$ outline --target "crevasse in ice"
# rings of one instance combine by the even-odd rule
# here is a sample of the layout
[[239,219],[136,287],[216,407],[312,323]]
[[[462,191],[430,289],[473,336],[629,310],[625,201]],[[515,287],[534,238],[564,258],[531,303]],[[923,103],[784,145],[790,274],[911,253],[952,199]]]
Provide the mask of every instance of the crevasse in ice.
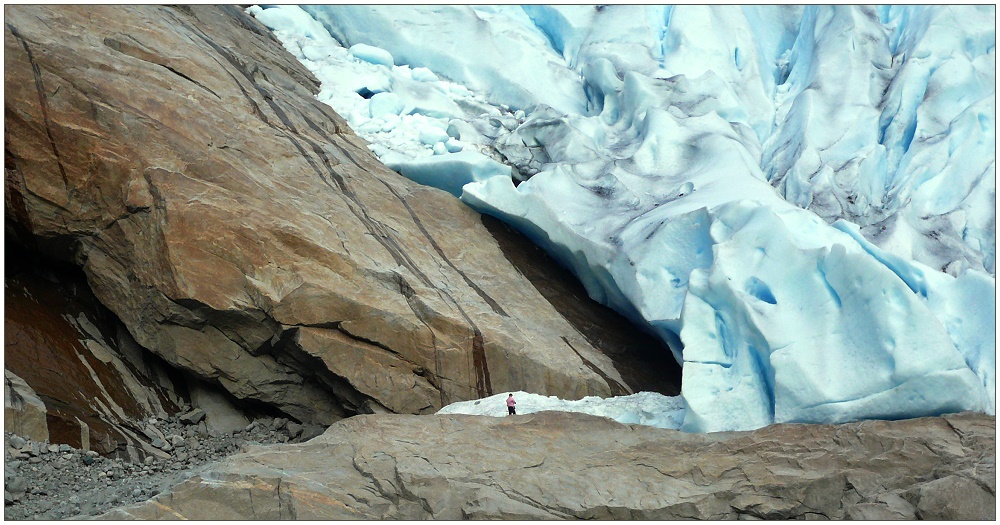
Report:
[[250,8],[323,83],[319,97],[340,112],[388,166],[417,181],[447,190],[478,210],[499,217],[528,235],[579,276],[592,298],[612,307],[662,338],[683,366],[682,413],[672,401],[663,406],[684,431],[748,430],[774,422],[839,422],[865,418],[903,418],[965,410],[995,411],[995,35],[993,6],[353,6]]

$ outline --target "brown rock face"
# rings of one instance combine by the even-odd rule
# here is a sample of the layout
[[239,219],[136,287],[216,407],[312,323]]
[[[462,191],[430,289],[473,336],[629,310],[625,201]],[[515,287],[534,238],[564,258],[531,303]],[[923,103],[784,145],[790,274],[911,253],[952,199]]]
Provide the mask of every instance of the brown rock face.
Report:
[[5,210],[7,221],[49,254],[80,264],[97,298],[119,317],[135,340],[173,365],[221,386],[238,398],[265,403],[303,422],[329,423],[357,411],[431,412],[450,402],[516,389],[569,398],[632,391],[608,357],[595,349],[508,261],[475,214],[447,193],[414,184],[383,167],[331,109],[313,98],[317,82],[256,22],[233,7],[87,6],[6,6],[5,11]]
[[677,519],[801,518],[860,519],[995,519],[995,418],[978,413],[892,422],[870,421],[840,425],[776,425],[752,432],[717,434],[692,434],[616,423],[607,419],[581,414],[543,412],[502,418],[471,416],[357,416],[333,425],[324,435],[303,444],[259,447],[233,457],[150,501],[103,515],[110,519],[556,519],[562,518],[672,520]]

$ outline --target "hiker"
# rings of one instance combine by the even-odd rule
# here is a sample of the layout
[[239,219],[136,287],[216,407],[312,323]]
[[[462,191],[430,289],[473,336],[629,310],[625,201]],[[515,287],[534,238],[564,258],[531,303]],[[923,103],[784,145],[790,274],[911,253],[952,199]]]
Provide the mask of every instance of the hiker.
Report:
[[515,406],[516,402],[513,397],[512,393],[507,397],[506,403],[508,410],[508,415],[516,415]]

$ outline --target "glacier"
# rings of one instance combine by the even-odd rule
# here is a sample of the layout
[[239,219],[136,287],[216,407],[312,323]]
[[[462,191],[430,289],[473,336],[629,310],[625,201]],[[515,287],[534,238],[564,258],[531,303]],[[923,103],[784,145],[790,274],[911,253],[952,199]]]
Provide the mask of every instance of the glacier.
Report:
[[592,298],[611,307],[663,340],[683,369],[680,413],[664,404],[679,429],[696,432],[752,429],[776,422],[836,423],[866,418],[898,419],[966,410],[995,413],[995,10],[994,6],[308,6],[249,7],[323,84],[318,97],[339,112],[385,164],[417,182],[441,188],[520,230],[578,276]]

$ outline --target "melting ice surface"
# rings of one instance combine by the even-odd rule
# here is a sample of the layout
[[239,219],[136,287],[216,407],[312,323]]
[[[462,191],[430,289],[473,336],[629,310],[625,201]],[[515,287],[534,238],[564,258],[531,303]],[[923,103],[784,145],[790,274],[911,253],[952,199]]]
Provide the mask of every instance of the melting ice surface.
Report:
[[[995,412],[995,7],[991,6],[523,6],[356,6],[255,7],[249,8],[323,84],[318,97],[336,109],[387,165],[413,180],[449,191],[477,210],[499,217],[530,237],[580,277],[590,295],[663,338],[683,367],[682,399],[663,401],[660,425],[697,432],[750,429],[776,422],[834,423],[865,418],[897,419],[965,410]],[[478,414],[473,401],[461,408]]]

